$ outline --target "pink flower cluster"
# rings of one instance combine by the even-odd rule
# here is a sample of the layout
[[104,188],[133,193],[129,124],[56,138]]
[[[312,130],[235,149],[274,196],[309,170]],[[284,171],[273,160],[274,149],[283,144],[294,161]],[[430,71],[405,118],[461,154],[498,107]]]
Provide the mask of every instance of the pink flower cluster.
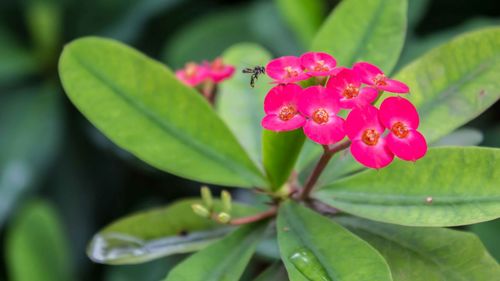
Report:
[[[418,132],[419,117],[415,107],[406,99],[399,97],[390,97],[384,100],[378,110],[372,104],[383,91],[402,94],[410,92],[408,86],[401,82],[388,78],[377,66],[364,62],[356,63],[353,68],[337,67],[335,59],[327,53],[309,52],[299,57],[290,56],[280,57],[269,62],[266,67],[266,73],[278,84],[269,91],[264,102],[264,110],[266,114],[261,123],[265,129],[280,132],[302,128],[306,136],[315,142],[324,145],[329,145],[340,141],[347,136],[351,141],[351,153],[358,162],[370,168],[381,168],[387,166],[395,156],[408,161],[414,161],[424,156],[427,150],[427,144],[422,134]],[[314,77],[318,82],[327,80],[326,85],[315,85],[304,89],[296,83]],[[350,110],[346,120],[337,115],[341,109]]]
[[205,61],[201,64],[197,64],[193,62],[187,63],[184,68],[176,71],[176,77],[184,83],[189,86],[194,87],[204,82],[209,81],[215,83],[219,83],[226,79],[230,78],[233,74],[235,70],[233,66],[224,64],[221,58],[217,58],[211,62]]

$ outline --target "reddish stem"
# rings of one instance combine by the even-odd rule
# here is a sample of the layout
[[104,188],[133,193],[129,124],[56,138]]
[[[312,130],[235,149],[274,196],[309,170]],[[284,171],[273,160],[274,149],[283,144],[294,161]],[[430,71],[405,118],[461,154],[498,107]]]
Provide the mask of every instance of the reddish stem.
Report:
[[349,140],[347,140],[328,146],[323,144],[324,152],[315,167],[304,187],[300,197],[301,200],[305,200],[308,199],[310,194],[321,174],[332,157],[336,153],[349,147],[351,143]]
[[259,221],[275,216],[277,212],[277,208],[273,206],[273,208],[261,213],[246,217],[237,218],[230,220],[228,224],[233,225],[240,225],[247,224]]

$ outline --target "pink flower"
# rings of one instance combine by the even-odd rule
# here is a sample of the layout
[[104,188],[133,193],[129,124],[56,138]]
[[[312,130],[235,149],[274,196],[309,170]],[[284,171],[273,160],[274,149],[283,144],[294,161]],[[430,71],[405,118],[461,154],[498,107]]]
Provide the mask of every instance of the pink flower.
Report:
[[175,74],[177,78],[185,84],[189,86],[194,87],[198,85],[204,81],[208,78],[208,71],[206,67],[197,64],[192,62],[186,64],[184,69],[177,70]]
[[326,53],[318,52],[307,52],[300,57],[301,63],[304,68],[306,72],[309,76],[327,76],[336,74],[338,71],[338,69],[334,67],[336,66],[336,60],[330,55]]
[[361,80],[354,71],[350,69],[344,68],[337,75],[330,77],[327,84],[327,88],[332,89],[334,95],[338,97],[339,101],[340,107],[345,109],[349,109],[357,107],[362,107],[372,103],[376,98],[378,94],[377,90],[373,88],[369,87],[361,87]]
[[353,67],[354,70],[359,76],[365,84],[373,86],[378,90],[396,93],[409,93],[409,87],[405,84],[399,81],[387,78],[384,74],[379,68],[372,64],[365,62],[357,62]]
[[425,155],[427,150],[427,144],[423,135],[416,130],[419,124],[419,117],[415,107],[408,100],[398,97],[389,97],[383,101],[380,107],[379,116],[381,121],[390,131],[386,138],[388,146],[393,153],[401,159],[409,161],[416,161]]
[[394,157],[394,156],[388,146],[387,141],[382,135],[385,129],[378,117],[378,109],[371,105],[369,105],[363,108],[356,108],[351,111],[345,122],[345,127],[346,133],[350,140],[352,141],[350,149],[353,156],[356,160],[367,167],[379,169],[384,167],[391,163]]
[[306,89],[300,94],[298,102],[298,108],[301,114],[308,118],[303,128],[305,135],[315,142],[325,145],[332,144],[341,140],[345,137],[344,126],[344,120],[336,115],[339,110],[338,100],[330,91],[330,90],[320,86],[313,86]]
[[264,110],[266,115],[262,120],[261,124],[265,129],[279,132],[280,131],[288,131],[297,129],[303,126],[306,121],[304,117],[299,114],[298,109],[298,99],[302,91],[301,87],[295,84],[280,84],[271,89],[265,98],[264,103]]
[[214,83],[218,83],[232,76],[235,70],[235,67],[228,65],[224,64],[221,58],[216,58],[214,61],[210,62],[205,62],[204,65],[207,69],[208,71],[208,75],[210,78]]
[[306,74],[305,74],[301,64],[300,58],[293,56],[285,56],[270,61],[266,67],[266,71],[267,75],[273,79],[278,83],[292,83],[307,79],[310,77]]

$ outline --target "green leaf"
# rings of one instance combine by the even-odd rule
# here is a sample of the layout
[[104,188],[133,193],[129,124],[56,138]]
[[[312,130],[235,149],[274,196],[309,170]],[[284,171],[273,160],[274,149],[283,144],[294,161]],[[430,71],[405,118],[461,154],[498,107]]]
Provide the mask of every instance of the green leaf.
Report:
[[296,36],[302,42],[304,46],[308,46],[314,37],[322,22],[324,17],[324,12],[326,9],[324,0],[296,0],[292,1],[286,0],[275,0],[277,6],[281,15],[289,26],[295,32]]
[[[138,213],[119,220],[106,227],[94,236],[88,248],[88,254],[91,259],[96,262],[110,264],[132,264],[146,262],[157,258],[174,254],[196,251],[210,244],[230,232],[233,228],[196,215],[190,207],[194,204],[202,204],[201,200],[195,199],[186,199],[165,207]],[[246,216],[258,212],[256,208],[240,204],[232,203],[231,216],[236,217]],[[222,211],[222,205],[220,201],[216,199],[214,211]]]
[[497,262],[500,262],[500,245],[498,242],[498,238],[500,234],[500,219],[497,220],[471,225],[469,229],[477,235],[478,235],[494,258],[496,258]]
[[483,281],[496,280],[500,274],[500,267],[489,254],[476,236],[470,233],[441,228],[426,228],[406,227],[380,223],[353,217],[339,217],[339,222],[368,242],[380,252],[389,264],[394,281],[444,281],[467,280]]
[[12,207],[42,179],[43,175],[49,168],[56,155],[62,136],[62,119],[57,91],[51,86],[36,88],[29,88],[10,93],[6,93],[0,96],[0,222],[1,226],[9,214]]
[[81,112],[100,130],[118,145],[127,150],[154,167],[188,178],[205,182],[246,187],[267,185],[261,173],[252,162],[227,127],[200,94],[182,84],[167,67],[116,41],[90,37],[77,40],[66,46],[61,56],[59,70],[62,82],[68,96]]
[[157,281],[162,279],[179,261],[181,257],[176,257],[172,256],[167,258],[159,259],[142,264],[136,265],[137,264],[132,265],[110,266],[106,267],[105,281]]
[[247,67],[259,66],[264,65],[271,59],[271,55],[264,49],[258,45],[247,43],[242,43],[233,46],[223,53],[223,59],[225,63],[235,66],[236,71],[233,77],[225,81],[220,84],[216,102],[216,110],[254,161],[256,163],[262,163],[261,154],[262,148],[261,141],[262,127],[260,124],[264,115],[263,106],[264,98],[270,88],[269,84],[270,80],[266,75],[260,75],[259,80],[255,82],[255,88],[251,88],[249,83],[250,79],[250,75],[241,73],[241,70]]
[[343,0],[327,19],[312,42],[311,50],[330,53],[338,60],[338,64],[348,67],[358,61],[368,61],[377,65],[387,74],[391,72],[397,61],[403,46],[406,30],[407,0]]
[[53,207],[49,204],[43,201],[34,201],[25,206],[16,216],[11,227],[8,230],[6,241],[6,250],[8,275],[10,280],[17,281],[65,281],[72,280],[72,266],[69,252],[69,245],[62,227],[59,217]]
[[470,224],[494,219],[500,217],[500,190],[498,186],[500,179],[500,171],[497,164],[500,160],[500,149],[471,147],[463,148],[455,147],[453,148],[434,148],[429,150],[426,156],[415,163],[397,160],[388,167],[380,170],[369,170],[333,183],[319,190],[314,196],[319,199],[346,212],[378,221],[413,226],[450,226]]
[[291,281],[308,281],[312,280],[339,281],[378,280],[376,281],[392,280],[388,266],[380,254],[368,244],[333,221],[295,203],[290,201],[282,204],[279,211],[277,227],[279,244],[282,257]]
[[408,29],[413,32],[415,28],[421,20],[425,15],[429,6],[430,2],[430,0],[408,0]]
[[197,253],[192,255],[177,266],[169,273],[165,281],[231,281],[238,280],[248,263],[265,228],[263,223],[246,225],[241,227],[230,235],[216,243]]
[[438,141],[433,144],[433,146],[472,146],[479,145],[483,140],[483,134],[479,130],[472,128],[464,128],[457,130],[442,138]]
[[497,101],[500,97],[498,73],[500,73],[500,28],[489,28],[468,33],[455,39],[448,43],[429,52],[400,71],[395,78],[408,84],[411,90],[411,94],[406,96],[417,108],[421,118],[419,129],[430,144],[476,117]]
[[287,281],[289,280],[287,276],[286,271],[281,262],[276,262],[270,266],[257,277],[254,281]]
[[267,130],[263,131],[262,141],[263,145],[263,163],[273,190],[277,190],[287,181],[296,162],[305,139],[302,129],[285,132],[275,132]]

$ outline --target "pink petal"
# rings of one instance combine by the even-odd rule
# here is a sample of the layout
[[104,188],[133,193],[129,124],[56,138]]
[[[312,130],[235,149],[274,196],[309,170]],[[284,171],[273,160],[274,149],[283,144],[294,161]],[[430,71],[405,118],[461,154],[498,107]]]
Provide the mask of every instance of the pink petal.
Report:
[[339,102],[341,108],[346,109],[350,109],[358,107],[363,107],[370,104],[376,99],[378,95],[378,91],[376,89],[369,87],[365,87],[360,90],[360,91],[358,96],[353,98],[347,98],[343,96],[340,97]]
[[303,90],[299,96],[298,103],[298,108],[301,113],[309,118],[317,109],[323,109],[327,111],[330,116],[332,116],[338,113],[339,109],[338,101],[336,97],[332,94],[330,90],[321,86],[312,86]]
[[378,75],[384,75],[384,73],[376,66],[372,64],[365,62],[359,62],[355,64],[354,63],[353,69],[359,76],[363,83],[370,85],[374,85],[374,83],[373,79]]
[[386,79],[385,81],[386,85],[382,86],[382,85],[377,86],[378,89],[389,92],[396,93],[407,93],[410,91],[408,86],[405,84],[397,80],[390,79]]
[[330,78],[327,83],[326,87],[332,89],[335,93],[336,95],[341,96],[344,89],[350,84],[354,85],[354,86],[358,87],[361,85],[361,81],[357,75],[353,70],[346,68],[340,68],[340,69],[336,75],[331,77]]
[[384,127],[380,121],[379,121],[377,108],[371,105],[361,108],[356,108],[351,111],[348,116],[345,122],[345,130],[347,135],[349,139],[354,140],[361,137],[362,133],[367,129],[371,129],[375,130],[381,134],[384,132]]
[[366,144],[360,140],[353,140],[350,149],[353,156],[356,160],[365,166],[371,168],[379,169],[384,167],[390,164],[394,157],[393,153],[390,151],[384,138],[380,138],[377,144],[372,146]]
[[295,84],[287,84],[285,85],[281,84],[272,88],[268,93],[265,98],[264,103],[264,110],[266,114],[278,114],[282,106],[287,105],[293,105],[297,106],[299,96],[302,92],[302,88]]
[[416,130],[411,129],[409,133],[405,138],[399,138],[392,133],[387,136],[387,142],[388,146],[393,153],[400,158],[404,160],[411,161],[415,161],[419,159],[425,155],[427,150],[427,145],[426,141],[424,137],[421,133]]
[[390,129],[397,122],[401,122],[410,128],[417,129],[419,124],[419,117],[417,111],[415,107],[412,103],[405,99],[400,97],[389,97],[384,100],[380,106],[379,115],[381,121],[385,127]]
[[341,140],[345,137],[344,124],[344,120],[337,116],[330,116],[328,122],[323,124],[318,124],[312,120],[308,120],[305,124],[303,129],[305,135],[315,142],[321,144],[326,145],[335,143]]
[[[300,58],[301,59],[301,63],[306,72],[310,76],[326,76],[334,74],[336,72],[335,68],[336,64],[336,60],[330,55],[326,53],[318,52],[308,52],[303,54]],[[320,70],[317,69],[324,68]]]
[[261,123],[262,127],[268,130],[279,132],[284,131],[288,131],[297,129],[302,127],[306,121],[304,117],[299,114],[295,115],[291,120],[285,121],[281,120],[278,115],[274,114],[269,114],[271,115],[267,115],[262,119]]
[[[306,74],[305,74],[301,64],[300,58],[293,56],[285,56],[270,61],[266,67],[266,74],[273,79],[278,83],[291,83],[307,79],[310,77]],[[290,77],[287,71],[287,67],[292,71],[296,72],[297,75]]]
[[[178,70],[175,72],[176,76],[180,81],[189,86],[194,87],[205,81],[208,77],[209,79],[207,68],[201,65],[198,65],[194,63],[190,63],[186,64],[185,68]],[[189,76],[187,70],[189,67]]]

